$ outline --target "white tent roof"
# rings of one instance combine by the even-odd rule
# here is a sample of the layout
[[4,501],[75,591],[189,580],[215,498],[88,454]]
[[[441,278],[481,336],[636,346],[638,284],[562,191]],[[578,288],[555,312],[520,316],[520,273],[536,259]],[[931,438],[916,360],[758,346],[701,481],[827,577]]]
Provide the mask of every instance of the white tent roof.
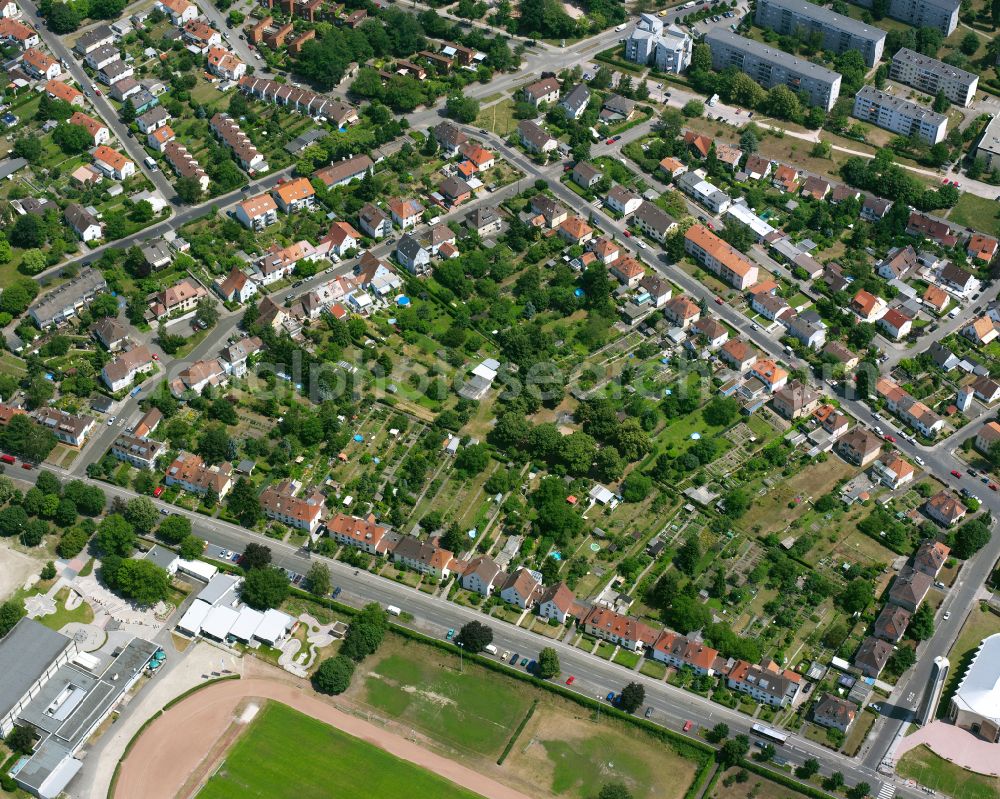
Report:
[[472,370],[472,374],[480,377],[487,381],[491,382],[497,377],[497,371],[489,367],[484,362],[478,365]]
[[198,599],[208,602],[211,605],[215,605],[228,599],[231,592],[233,592],[240,580],[237,576],[225,574],[217,574],[211,578],[208,584],[198,595]]
[[199,635],[202,624],[212,607],[209,603],[197,598],[188,609],[176,626],[180,630],[191,635]]
[[1000,724],[1000,632],[984,639],[952,699],[958,708],[987,719],[996,724]]
[[229,607],[221,606],[217,606],[212,608],[202,623],[201,628],[203,633],[217,639],[224,640],[236,622],[239,616],[239,612]]
[[229,629],[229,634],[242,641],[249,642],[264,618],[264,614],[247,606],[245,606],[240,609],[236,623]]
[[196,560],[186,560],[182,559],[178,561],[177,567],[179,571],[194,576],[207,582],[211,580],[218,571],[217,567],[204,561]]
[[606,504],[614,498],[614,494],[610,490],[603,486],[598,484],[593,487],[589,493],[589,496],[596,501],[602,504]]
[[263,619],[254,634],[255,638],[265,643],[271,644],[282,638],[285,633],[294,623],[294,619],[286,613],[269,608],[263,615]]

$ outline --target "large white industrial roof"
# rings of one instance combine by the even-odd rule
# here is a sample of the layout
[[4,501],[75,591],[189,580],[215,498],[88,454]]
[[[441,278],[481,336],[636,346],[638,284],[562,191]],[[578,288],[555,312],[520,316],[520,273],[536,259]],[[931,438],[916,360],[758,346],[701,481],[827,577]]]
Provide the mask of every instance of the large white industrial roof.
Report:
[[972,662],[962,680],[954,696],[953,700],[958,708],[990,720],[995,723],[1000,723],[1000,633],[989,636],[983,640]]

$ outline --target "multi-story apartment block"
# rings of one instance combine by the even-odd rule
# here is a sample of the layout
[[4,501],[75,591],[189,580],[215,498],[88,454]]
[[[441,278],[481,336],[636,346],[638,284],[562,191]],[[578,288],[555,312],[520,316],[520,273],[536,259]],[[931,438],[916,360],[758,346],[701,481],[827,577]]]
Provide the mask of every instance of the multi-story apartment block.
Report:
[[944,139],[947,128],[947,116],[901,98],[883,92],[870,85],[865,85],[856,95],[853,116],[861,120],[904,136],[916,135],[930,145],[936,144]]
[[737,289],[743,291],[758,282],[758,268],[737,250],[703,226],[695,224],[685,232],[685,251],[693,256],[707,269],[715,274],[722,280]]
[[875,66],[880,60],[885,43],[886,31],[834,12],[828,9],[805,0],[758,0],[755,17],[756,24],[784,35],[800,35],[806,38],[817,32],[822,36],[822,48],[838,54],[853,50],[860,52],[869,68]]
[[953,103],[966,108],[973,101],[978,85],[979,76],[906,48],[901,48],[893,57],[890,67],[889,77],[894,80],[913,87],[933,97],[940,91]]
[[809,98],[809,103],[829,111],[838,99],[842,75],[759,42],[742,37],[723,29],[714,29],[705,38],[712,51],[713,69],[720,71],[732,66],[750,76],[766,90],[778,85],[785,85],[797,92],[805,92]]
[[692,38],[675,25],[665,25],[664,21],[651,14],[642,13],[635,28],[625,43],[625,58],[630,61],[644,65],[652,64],[662,72],[680,73],[690,65],[693,46]]
[[[930,27],[940,31],[945,36],[950,35],[957,27],[961,0],[889,0],[887,16],[905,22],[909,23],[915,27]],[[873,7],[873,0],[852,0],[858,5],[869,8]]]
[[988,124],[983,133],[975,153],[975,158],[984,160],[986,169],[1000,168],[1000,114],[994,116]]
[[166,445],[160,442],[151,439],[140,437],[127,433],[123,433],[113,443],[111,451],[115,458],[129,463],[139,469],[150,471],[155,468],[156,460],[167,451]]

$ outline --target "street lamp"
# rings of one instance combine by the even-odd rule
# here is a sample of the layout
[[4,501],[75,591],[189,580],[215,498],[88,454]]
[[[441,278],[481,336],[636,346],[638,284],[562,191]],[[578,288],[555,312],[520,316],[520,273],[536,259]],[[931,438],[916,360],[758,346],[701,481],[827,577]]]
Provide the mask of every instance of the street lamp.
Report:
[[460,673],[464,673],[464,643],[455,641],[459,648],[460,652]]

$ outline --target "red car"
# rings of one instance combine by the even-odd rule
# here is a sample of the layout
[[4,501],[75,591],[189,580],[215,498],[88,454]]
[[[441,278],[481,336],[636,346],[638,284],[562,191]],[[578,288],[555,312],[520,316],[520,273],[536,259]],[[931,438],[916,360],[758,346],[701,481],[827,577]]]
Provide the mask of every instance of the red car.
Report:
[[889,434],[884,435],[884,440],[891,443],[896,443],[896,441],[895,437]]
[[566,681],[566,685],[571,685],[573,684],[575,680],[575,676],[574,675],[570,675],[567,679]]
[[164,490],[163,486],[157,486],[154,490],[153,495],[155,497],[160,497]]
[[154,353],[152,356],[153,360],[159,361],[159,357],[158,354]]
[[95,94],[98,96],[102,96],[102,93],[100,89],[96,88],[95,89]]
[[25,462],[23,463],[22,464],[22,469],[29,470],[33,469],[32,464]]
[[994,491],[998,491],[998,488],[1000,488],[996,483],[989,483],[988,487],[992,490]]
[[690,731],[691,730],[693,726],[693,722],[691,720],[687,720],[683,726],[682,731],[686,733]]
[[630,231],[626,230],[625,229],[624,234],[625,236],[630,238],[632,235]]
[[714,300],[716,304],[720,306],[724,304],[724,302],[722,298],[718,296],[715,296]]
[[606,141],[606,145],[611,145],[615,142],[614,138],[608,138]]
[[950,473],[953,477],[957,478],[961,478],[962,477],[962,473],[958,471],[953,469]]

